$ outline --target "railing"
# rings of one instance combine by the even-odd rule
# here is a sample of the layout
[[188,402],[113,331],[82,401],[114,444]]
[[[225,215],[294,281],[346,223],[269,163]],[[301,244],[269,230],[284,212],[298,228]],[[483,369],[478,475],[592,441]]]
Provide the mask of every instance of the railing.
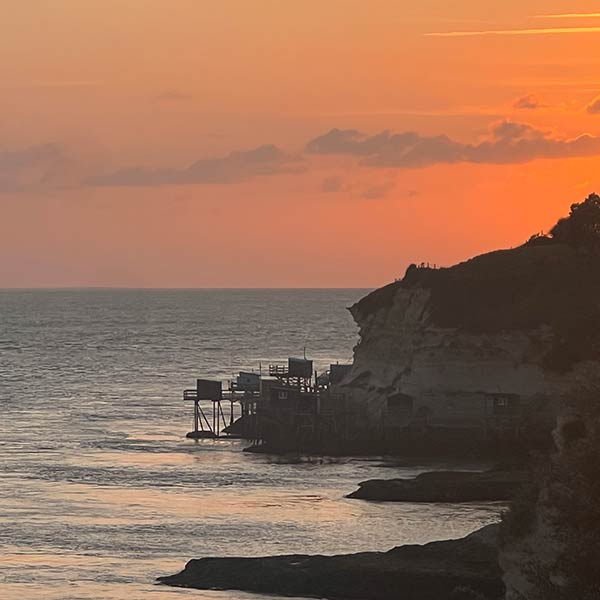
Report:
[[287,376],[289,373],[289,369],[287,365],[269,365],[269,375],[272,376]]
[[183,401],[210,401],[214,402],[227,401],[233,402],[250,401],[255,401],[261,398],[259,391],[249,392],[242,392],[234,390],[230,391],[224,391],[220,398],[216,398],[212,399],[208,398],[198,398],[196,389],[186,389],[183,393]]
[[[190,401],[198,401],[196,400],[205,401],[209,401],[218,402],[222,400],[229,400],[230,398],[226,393],[222,393],[221,397],[217,398],[205,398],[207,397],[198,398],[197,389],[186,389],[183,393],[183,399]],[[230,393],[229,396],[233,396]]]
[[231,391],[240,392],[247,392],[252,393],[260,391],[260,384],[256,384],[239,383],[233,380],[230,385]]

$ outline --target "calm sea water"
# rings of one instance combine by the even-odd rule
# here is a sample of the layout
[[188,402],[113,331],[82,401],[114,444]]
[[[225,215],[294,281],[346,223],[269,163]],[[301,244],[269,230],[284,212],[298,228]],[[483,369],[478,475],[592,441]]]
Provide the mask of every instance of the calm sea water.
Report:
[[325,457],[283,458],[242,453],[243,442],[185,440],[191,421],[190,407],[181,402],[181,389],[192,386],[197,376],[228,378],[236,371],[304,352],[319,365],[350,359],[357,331],[345,308],[363,295],[367,290],[83,291],[0,291],[0,599],[172,599],[179,597],[222,599],[254,597],[243,593],[176,590],[154,585],[155,576],[177,572],[189,558],[213,555],[260,555],[276,553],[333,553],[388,549],[396,545],[460,536],[497,519],[500,505],[437,505],[379,504],[343,499],[360,481],[370,478],[414,475],[427,466],[406,466],[387,459],[329,459]]

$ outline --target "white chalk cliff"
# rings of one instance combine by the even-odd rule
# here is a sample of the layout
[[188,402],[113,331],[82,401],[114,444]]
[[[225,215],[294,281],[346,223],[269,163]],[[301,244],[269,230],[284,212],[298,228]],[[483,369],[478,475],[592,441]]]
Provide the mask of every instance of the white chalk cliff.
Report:
[[410,268],[404,279],[376,291],[349,309],[359,326],[360,341],[355,349],[353,366],[341,389],[355,401],[368,407],[370,422],[396,426],[417,422],[436,427],[485,428],[492,425],[503,426],[512,413],[526,414],[528,409],[553,419],[556,404],[577,378],[578,364],[557,370],[547,367],[547,358],[557,341],[552,312],[562,311],[562,299],[548,310],[538,310],[538,305],[556,284],[550,273],[567,269],[574,258],[568,249],[561,247],[526,247],[484,255],[448,269]]

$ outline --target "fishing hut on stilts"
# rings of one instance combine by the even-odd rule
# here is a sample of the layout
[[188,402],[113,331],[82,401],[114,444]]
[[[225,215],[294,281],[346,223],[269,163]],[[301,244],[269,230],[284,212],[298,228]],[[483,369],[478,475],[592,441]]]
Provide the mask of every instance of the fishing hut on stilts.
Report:
[[184,390],[184,400],[193,402],[193,430],[185,437],[197,439],[217,438],[221,436],[221,431],[234,422],[233,400],[231,400],[227,420],[223,408],[223,403],[227,401],[223,397],[222,382],[204,379],[197,379],[196,388]]
[[227,391],[223,391],[222,381],[202,379],[196,379],[196,388],[184,390],[183,397],[184,401],[193,402],[193,429],[185,436],[194,439],[236,438],[243,437],[231,429],[236,419],[250,412],[256,413],[252,408],[260,389],[260,376],[255,373],[240,372]]
[[287,364],[270,364],[266,375],[253,372],[240,372],[225,392],[220,381],[197,379],[196,388],[184,390],[184,400],[194,402],[193,430],[186,435],[193,439],[242,438],[252,441],[254,447],[273,440],[280,444],[316,440],[332,435],[340,435],[346,414],[345,402],[341,402],[339,396],[331,392],[330,385],[340,381],[350,369],[350,365],[331,365],[329,370],[319,374],[314,370],[312,361],[305,358],[288,358]]

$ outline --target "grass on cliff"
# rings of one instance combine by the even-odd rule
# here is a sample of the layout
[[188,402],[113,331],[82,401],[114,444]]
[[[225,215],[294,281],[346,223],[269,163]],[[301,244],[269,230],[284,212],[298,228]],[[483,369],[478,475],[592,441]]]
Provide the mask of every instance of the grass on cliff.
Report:
[[553,236],[534,236],[528,243],[514,249],[497,251],[482,255],[448,268],[437,269],[409,267],[404,278],[373,292],[354,306],[359,315],[364,316],[392,306],[397,290],[421,287],[431,289],[430,314],[434,325],[479,334],[493,334],[518,330],[534,330],[544,325],[550,327],[554,335],[553,348],[545,358],[545,366],[555,371],[566,371],[582,360],[600,358],[600,197],[591,194],[584,203],[572,205],[570,217],[562,218],[553,230]]
[[568,245],[558,243],[549,245],[527,245],[511,250],[499,251],[480,256],[451,268],[427,272],[419,282],[432,290],[432,317],[439,326],[457,327],[474,332],[496,332],[520,329],[532,329],[544,324],[564,326],[584,315],[595,314],[600,315],[600,262],[596,256],[578,255],[576,251]]
[[363,315],[391,306],[398,288],[425,287],[431,290],[430,314],[434,325],[479,334],[493,334],[518,330],[533,330],[543,325],[549,326],[554,333],[554,346],[545,359],[547,368],[558,371],[566,371],[574,364],[587,358],[600,358],[600,256],[589,254],[559,242],[526,245],[510,250],[502,250],[479,256],[450,268],[434,269],[410,267],[403,281],[395,282],[369,295],[356,306]]

